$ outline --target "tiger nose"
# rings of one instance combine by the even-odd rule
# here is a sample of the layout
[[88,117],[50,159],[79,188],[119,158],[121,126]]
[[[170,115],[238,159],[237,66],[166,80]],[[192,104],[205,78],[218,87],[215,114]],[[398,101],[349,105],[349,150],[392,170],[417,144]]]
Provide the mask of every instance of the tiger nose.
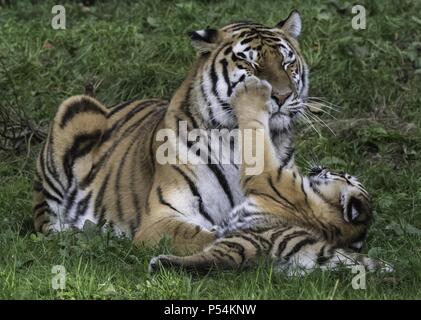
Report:
[[276,101],[279,106],[283,105],[289,96],[291,95],[292,91],[290,91],[286,93],[277,93],[273,92],[272,94],[272,98]]

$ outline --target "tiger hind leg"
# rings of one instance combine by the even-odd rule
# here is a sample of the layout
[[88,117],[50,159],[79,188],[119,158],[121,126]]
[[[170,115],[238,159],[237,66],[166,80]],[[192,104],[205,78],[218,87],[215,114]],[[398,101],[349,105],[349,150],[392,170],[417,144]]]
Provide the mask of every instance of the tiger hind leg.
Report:
[[34,226],[36,232],[40,232],[44,234],[48,234],[50,227],[50,217],[51,213],[47,202],[42,192],[43,188],[41,183],[36,177],[34,182],[33,201],[33,205],[32,209]]
[[78,189],[92,170],[94,155],[107,128],[107,109],[94,99],[87,96],[74,96],[64,101],[59,107],[50,127],[49,133],[37,160],[33,202],[33,215],[34,227],[37,232],[47,233],[51,231],[61,231],[72,228],[71,218],[65,204],[69,201],[69,194]]
[[51,209],[44,194],[42,185],[36,177],[34,183],[32,212],[33,216],[33,223],[35,231],[47,235],[52,232],[61,231],[67,230],[73,227],[69,224],[64,223],[60,220],[60,216],[53,211]]

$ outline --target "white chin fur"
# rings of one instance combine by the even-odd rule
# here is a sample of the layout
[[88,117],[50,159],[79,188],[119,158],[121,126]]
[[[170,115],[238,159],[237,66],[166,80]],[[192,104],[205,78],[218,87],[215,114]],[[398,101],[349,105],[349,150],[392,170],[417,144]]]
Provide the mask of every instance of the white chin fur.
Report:
[[276,114],[271,117],[269,121],[270,127],[270,129],[274,130],[278,130],[282,131],[286,130],[290,130],[292,126],[292,120],[289,116],[282,114]]

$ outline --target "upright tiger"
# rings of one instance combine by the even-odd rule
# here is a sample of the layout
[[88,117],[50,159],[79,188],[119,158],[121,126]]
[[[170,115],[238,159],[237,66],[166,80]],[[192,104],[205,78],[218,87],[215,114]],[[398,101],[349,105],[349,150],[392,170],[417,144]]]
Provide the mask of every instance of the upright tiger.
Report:
[[[301,18],[297,11],[293,11],[286,20],[271,28],[257,23],[241,22],[230,24],[220,29],[203,29],[189,34],[198,55],[189,73],[169,102],[157,100],[131,101],[109,109],[90,96],[73,96],[61,104],[51,124],[48,136],[37,161],[33,210],[35,229],[44,233],[82,227],[87,220],[97,223],[105,222],[116,231],[131,237],[136,243],[155,244],[165,235],[169,235],[175,248],[179,253],[200,250],[215,240],[216,234],[212,228],[222,223],[232,209],[244,201],[244,194],[241,187],[239,166],[235,163],[215,163],[213,146],[205,141],[203,147],[209,149],[206,164],[195,165],[179,163],[173,164],[160,164],[155,157],[156,151],[165,142],[156,140],[162,129],[171,130],[177,134],[181,122],[186,121],[188,131],[198,128],[208,131],[215,128],[237,128],[237,121],[232,109],[230,99],[236,87],[247,79],[254,76],[268,81],[272,87],[270,100],[272,112],[269,121],[271,138],[275,146],[278,161],[284,166],[294,166],[292,124],[306,108],[304,103],[308,90],[308,69],[299,48],[297,39],[301,31]],[[235,155],[238,151],[227,132],[220,137]]]
[[[235,89],[232,105],[238,120],[240,129],[264,130],[264,170],[262,174],[247,176],[245,172],[246,165],[242,164],[242,186],[246,200],[232,211],[230,216],[219,227],[220,238],[202,251],[189,256],[162,255],[152,259],[150,263],[150,271],[156,271],[160,266],[184,268],[188,270],[207,271],[212,268],[238,268],[254,264],[259,256],[267,256],[273,258],[276,270],[285,270],[290,274],[301,274],[310,272],[318,266],[327,269],[333,269],[342,264],[349,266],[361,264],[372,270],[379,268],[389,269],[387,264],[358,254],[352,249],[360,249],[371,221],[371,207],[368,193],[356,178],[345,173],[336,173],[323,168],[313,168],[309,176],[302,176],[296,167],[288,167],[280,161],[270,136],[269,115],[271,87],[269,83],[255,78],[249,78]],[[250,139],[245,142],[256,148],[256,139]]]

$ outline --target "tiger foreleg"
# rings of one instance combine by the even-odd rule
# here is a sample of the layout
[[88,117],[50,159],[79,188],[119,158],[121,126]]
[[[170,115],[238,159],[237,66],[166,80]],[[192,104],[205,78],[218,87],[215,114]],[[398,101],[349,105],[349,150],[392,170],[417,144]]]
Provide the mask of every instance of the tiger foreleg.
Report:
[[325,243],[324,241],[320,241],[312,245],[305,247],[298,251],[278,258],[275,264],[277,271],[282,271],[291,276],[296,276],[305,275],[312,272],[317,269],[333,271],[342,268],[350,268],[361,267],[368,271],[377,271],[388,272],[393,271],[393,267],[389,264],[381,260],[371,258],[365,255],[360,254],[347,249],[337,248]]
[[191,272],[206,273],[213,269],[223,270],[232,269],[237,269],[248,266],[255,262],[259,252],[263,249],[259,248],[252,244],[247,236],[237,235],[219,239],[209,246],[203,251],[193,255],[186,256],[164,255],[160,255],[151,259],[149,266],[149,272],[155,272],[161,268],[170,268],[179,269]]
[[160,255],[156,257],[152,258],[149,264],[149,272],[152,273],[158,272],[160,268],[167,268],[180,270],[184,270],[190,272],[205,273],[221,265],[221,261],[216,261],[213,256],[210,255],[210,253],[203,253],[187,256],[164,255]]
[[[242,159],[247,159],[247,153],[251,151],[256,157],[256,164],[263,164],[263,171],[269,172],[278,169],[280,164],[276,151],[271,140],[269,124],[270,109],[270,100],[272,88],[268,81],[261,80],[256,77],[250,77],[243,82],[236,86],[234,93],[231,98],[231,103],[235,112],[240,130],[242,130],[243,138]],[[243,175],[253,175],[252,170],[249,170],[245,164],[242,165]],[[258,152],[260,146],[264,145],[263,152]],[[252,135],[246,134],[247,130],[253,133]],[[259,131],[263,135],[258,135]]]
[[321,267],[322,269],[329,270],[334,270],[341,266],[343,267],[352,268],[356,266],[362,266],[367,271],[374,271],[389,272],[393,271],[392,265],[382,260],[369,257],[366,255],[355,252],[348,249],[337,248],[330,251],[330,255],[325,263]]

